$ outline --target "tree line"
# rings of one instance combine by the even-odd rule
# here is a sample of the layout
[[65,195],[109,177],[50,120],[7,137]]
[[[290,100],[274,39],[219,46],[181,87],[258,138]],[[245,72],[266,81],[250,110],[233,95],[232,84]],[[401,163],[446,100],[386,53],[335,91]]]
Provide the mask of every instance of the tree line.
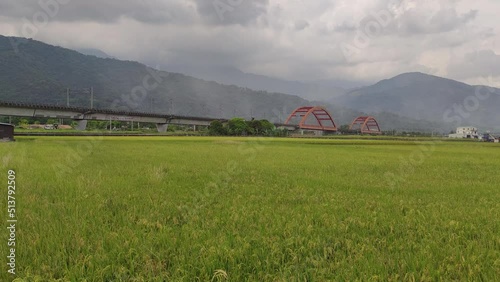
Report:
[[272,123],[267,120],[258,120],[254,119],[247,121],[242,118],[232,118],[226,122],[222,122],[218,120],[212,121],[209,127],[209,134],[213,136],[288,136],[288,131],[285,129],[279,129],[275,127]]

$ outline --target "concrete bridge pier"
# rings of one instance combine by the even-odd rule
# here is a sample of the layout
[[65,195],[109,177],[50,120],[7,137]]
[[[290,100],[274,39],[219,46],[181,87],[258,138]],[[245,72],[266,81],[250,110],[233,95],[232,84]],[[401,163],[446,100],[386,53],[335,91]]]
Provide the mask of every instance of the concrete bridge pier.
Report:
[[163,124],[156,123],[158,124],[156,124],[157,128],[157,129],[159,133],[163,133],[167,132],[168,126],[168,124],[167,123]]
[[82,131],[86,130],[86,128],[88,121],[86,120],[76,120],[77,123],[76,130]]

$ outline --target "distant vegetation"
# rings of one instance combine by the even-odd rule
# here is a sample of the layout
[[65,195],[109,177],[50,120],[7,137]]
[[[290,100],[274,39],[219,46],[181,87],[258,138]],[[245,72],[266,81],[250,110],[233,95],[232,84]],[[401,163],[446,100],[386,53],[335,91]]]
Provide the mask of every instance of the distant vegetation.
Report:
[[213,136],[287,136],[288,134],[287,130],[278,129],[270,122],[266,120],[255,120],[247,121],[242,118],[231,118],[227,123],[223,123],[217,120],[212,122],[209,128],[209,134]]

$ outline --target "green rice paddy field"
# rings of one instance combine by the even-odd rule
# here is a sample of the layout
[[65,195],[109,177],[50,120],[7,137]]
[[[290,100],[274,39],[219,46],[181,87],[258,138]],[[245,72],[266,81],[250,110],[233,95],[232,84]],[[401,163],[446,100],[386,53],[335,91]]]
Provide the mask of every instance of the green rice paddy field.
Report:
[[[122,281],[500,281],[500,145],[471,142],[337,139],[274,139],[183,137],[19,137],[15,143],[0,143],[0,179],[4,183],[0,218],[3,224],[0,247],[3,264],[0,281]],[[7,171],[11,169],[16,171],[16,276],[8,273],[7,258],[8,252]]]

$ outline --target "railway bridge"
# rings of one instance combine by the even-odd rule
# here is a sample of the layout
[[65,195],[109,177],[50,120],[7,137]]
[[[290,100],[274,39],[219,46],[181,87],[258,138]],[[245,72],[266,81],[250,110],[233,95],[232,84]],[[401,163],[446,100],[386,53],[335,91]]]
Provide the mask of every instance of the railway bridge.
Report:
[[225,121],[224,119],[173,115],[169,115],[153,113],[117,111],[113,110],[93,109],[74,107],[69,107],[46,105],[0,102],[0,115],[7,116],[30,117],[43,118],[71,119],[77,122],[77,130],[85,130],[89,120],[112,121],[138,122],[145,123],[155,123],[159,132],[166,132],[169,124],[176,125],[208,126],[212,121],[216,120]]
[[[145,123],[152,123],[156,124],[158,132],[166,132],[169,125],[209,126],[212,121],[218,120],[225,123],[227,119],[217,118],[201,117],[174,115],[170,115],[154,113],[134,112],[118,111],[112,110],[57,106],[51,105],[30,104],[18,103],[0,102],[0,115],[9,116],[44,118],[71,119],[77,122],[76,130],[85,130],[89,120],[110,121],[138,122]],[[276,124],[276,126],[293,130],[297,129],[294,125]]]

